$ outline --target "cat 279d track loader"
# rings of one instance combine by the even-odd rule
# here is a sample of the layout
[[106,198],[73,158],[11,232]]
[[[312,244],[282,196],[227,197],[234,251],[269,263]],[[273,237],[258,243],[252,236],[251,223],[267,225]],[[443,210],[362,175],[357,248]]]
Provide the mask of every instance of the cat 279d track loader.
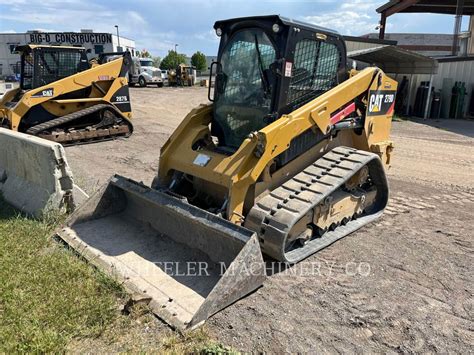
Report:
[[[264,16],[217,21],[214,27],[221,39],[217,61],[210,68],[216,75],[212,103],[192,110],[184,119],[162,148],[158,174],[151,187],[115,175],[108,184],[74,213],[59,234],[92,261],[114,266],[124,279],[153,299],[152,306],[156,313],[173,325],[192,327],[262,284],[266,272],[261,253],[287,264],[296,263],[379,217],[388,202],[388,187],[384,169],[390,164],[392,145],[389,137],[397,84],[378,68],[370,67],[358,72],[348,70],[345,45],[340,35],[333,31],[275,16]],[[165,260],[179,263],[201,261],[214,266],[208,268],[208,277],[171,273],[161,264]]]
[[84,48],[78,47],[33,45],[18,46],[16,50],[21,56],[21,76],[20,87],[7,93],[0,102],[0,127],[4,127],[17,131],[37,136],[67,145],[128,136],[132,133],[131,109],[127,77],[131,59],[130,53],[126,52],[115,60],[108,63],[90,65]]

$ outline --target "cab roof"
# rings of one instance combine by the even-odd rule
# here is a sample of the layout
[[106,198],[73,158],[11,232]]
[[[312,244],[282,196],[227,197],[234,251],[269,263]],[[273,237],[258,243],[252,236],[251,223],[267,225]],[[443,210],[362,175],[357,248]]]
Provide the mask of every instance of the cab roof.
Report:
[[33,49],[42,48],[64,49],[66,49],[85,50],[85,47],[65,46],[43,45],[29,44],[28,44],[27,45],[23,45],[19,46],[16,47],[14,52],[18,53],[32,51]]
[[252,22],[265,21],[271,21],[277,23],[281,25],[285,25],[291,27],[296,27],[304,29],[309,31],[316,32],[324,32],[329,34],[333,34],[339,36],[339,32],[324,27],[292,19],[278,15],[267,15],[263,16],[256,16],[235,18],[217,21],[216,21],[214,25],[214,29],[236,23],[248,21]]

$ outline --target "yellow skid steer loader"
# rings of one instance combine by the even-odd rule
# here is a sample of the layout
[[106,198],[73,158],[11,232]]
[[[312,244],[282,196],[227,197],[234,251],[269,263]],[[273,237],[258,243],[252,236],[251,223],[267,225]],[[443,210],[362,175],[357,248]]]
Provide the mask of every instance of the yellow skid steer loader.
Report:
[[127,77],[131,59],[130,53],[126,52],[118,56],[116,60],[104,63],[89,64],[85,49],[80,47],[34,45],[17,46],[16,50],[21,56],[21,74],[20,87],[7,93],[0,102],[0,127],[37,136],[66,145],[90,142],[128,136],[132,135],[131,108]]
[[176,68],[168,71],[168,86],[194,86],[195,81],[196,79],[194,74],[196,70],[195,66],[190,66],[183,64],[179,64]]
[[[330,30],[276,16],[265,16],[233,19],[215,22],[214,28],[221,39],[217,61],[210,67],[216,76],[214,92],[209,91],[210,104],[196,108],[189,113],[161,149],[159,172],[151,188],[118,175],[72,215],[59,235],[92,261],[122,278],[131,290],[139,290],[151,298],[151,305],[157,314],[171,324],[184,328],[195,326],[214,313],[261,285],[265,276],[262,254],[291,266],[379,217],[386,206],[389,193],[385,170],[389,165],[393,146],[389,138],[397,84],[378,68],[371,67],[358,72],[348,73],[345,44],[341,36]],[[202,262],[209,274],[180,273],[179,266],[170,272],[163,264],[170,261],[179,263]]]

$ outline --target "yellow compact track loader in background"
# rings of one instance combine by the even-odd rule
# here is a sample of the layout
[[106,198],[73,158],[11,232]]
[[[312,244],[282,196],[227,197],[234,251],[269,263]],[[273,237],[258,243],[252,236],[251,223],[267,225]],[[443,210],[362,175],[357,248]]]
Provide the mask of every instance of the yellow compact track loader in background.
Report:
[[[135,279],[132,289],[140,288],[155,301],[152,306],[156,313],[168,322],[179,327],[195,326],[214,313],[261,285],[266,272],[261,253],[287,264],[296,263],[379,217],[386,206],[389,194],[385,170],[389,166],[393,147],[389,137],[397,87],[397,83],[375,67],[349,73],[344,41],[337,32],[276,16],[264,16],[217,21],[214,27],[221,39],[217,61],[210,68],[216,75],[214,92],[209,91],[210,104],[191,110],[162,148],[158,175],[150,188],[119,175],[75,212],[59,235],[79,250],[88,250],[85,254],[92,262],[113,266],[125,280]],[[170,274],[160,265],[163,260],[185,263],[197,260],[212,264],[210,277],[203,278]],[[219,272],[216,265],[223,264],[225,273]]]
[[183,64],[179,64],[176,69],[168,70],[168,86],[194,86],[196,78],[194,74],[196,69],[195,67]]
[[122,53],[117,59],[104,64],[98,63],[91,66],[88,62],[85,49],[81,47],[26,45],[15,49],[21,54],[21,76],[20,87],[7,93],[0,102],[0,126],[68,145],[128,136],[132,134],[131,109],[127,77],[131,59],[129,52]]

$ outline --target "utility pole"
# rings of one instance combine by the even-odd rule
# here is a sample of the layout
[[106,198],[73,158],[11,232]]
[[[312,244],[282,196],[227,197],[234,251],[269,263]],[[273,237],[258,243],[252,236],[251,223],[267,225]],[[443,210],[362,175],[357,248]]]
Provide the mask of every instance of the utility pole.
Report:
[[118,47],[120,47],[120,43],[119,30],[119,26],[117,25],[113,26],[116,28],[117,35]]
[[471,15],[470,18],[469,26],[470,38],[469,43],[470,45],[468,49],[468,54],[474,54],[474,15]]
[[461,30],[462,22],[462,18],[464,7],[464,0],[457,0],[456,14],[455,19],[454,31],[452,49],[452,55],[455,56],[458,54],[459,42],[459,34]]

